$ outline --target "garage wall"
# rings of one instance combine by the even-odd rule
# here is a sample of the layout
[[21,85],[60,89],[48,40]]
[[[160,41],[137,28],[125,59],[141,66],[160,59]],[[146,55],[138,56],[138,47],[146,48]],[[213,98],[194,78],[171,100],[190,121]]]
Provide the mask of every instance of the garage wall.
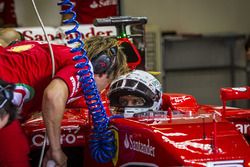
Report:
[[[34,0],[35,3],[45,26],[56,26],[60,25],[61,20],[61,16],[59,13],[60,8],[57,6],[57,2],[59,2],[59,0]],[[17,17],[18,24],[21,26],[27,27],[34,26],[40,26],[40,25],[37,18],[33,8],[31,0],[15,0],[15,6]]]
[[250,9],[249,11],[250,1],[248,0],[122,0],[122,12],[124,15],[141,16],[147,16],[149,19],[149,24],[157,25],[163,30],[175,30],[179,32],[198,33],[208,33],[229,32],[250,33],[250,23],[249,19]]
[[[189,48],[190,43],[186,43],[184,48],[179,47],[183,45],[176,44],[174,49],[168,47],[171,45],[166,45],[160,35],[162,31],[174,31],[184,33],[190,33],[207,35],[212,34],[217,34],[225,36],[234,34],[242,34],[240,35],[250,34],[250,23],[249,18],[250,12],[249,8],[250,4],[250,0],[121,0],[121,9],[122,15],[139,16],[144,16],[148,17],[148,23],[146,29],[153,36],[158,37],[150,39],[153,43],[153,49],[157,48],[151,57],[155,57],[155,60],[157,67],[152,70],[162,71],[162,73],[159,77],[165,89],[170,92],[180,92],[193,94],[197,98],[199,102],[203,103],[220,104],[218,92],[219,88],[223,86],[231,86],[230,76],[231,76],[230,70],[221,70],[220,73],[213,71],[204,71],[202,72],[196,71],[190,75],[190,73],[181,72],[175,73],[164,73],[164,69],[168,69],[168,62],[173,63],[165,57],[173,55],[174,57],[167,57],[173,59],[178,54],[180,60],[185,60],[185,54],[181,53],[187,50],[189,51],[193,49],[196,50],[196,45],[193,45]],[[37,7],[46,26],[59,26],[60,24],[61,17],[59,13],[60,8],[57,5],[58,0],[35,0]],[[30,0],[15,0],[16,4],[16,10],[18,17],[18,23],[22,26],[39,26],[39,23],[36,17]],[[240,73],[235,74],[236,79],[235,86],[245,85],[244,75],[241,70]],[[244,51],[242,45],[240,45],[239,53],[235,53],[237,61],[240,56],[244,58]],[[197,49],[202,53],[208,53],[206,49],[210,44],[203,48]],[[226,63],[228,59],[227,56],[228,56],[227,52],[223,52],[224,58],[222,61]],[[199,54],[206,60],[206,54]],[[215,55],[218,55],[220,50],[217,49]],[[168,61],[162,65],[161,63],[165,61]],[[221,45],[217,45],[222,49]]]
[[[121,8],[123,15],[140,16],[147,16],[149,19],[149,24],[158,25],[161,30],[175,30],[179,32],[200,33],[235,32],[246,33],[250,32],[250,22],[248,17],[250,14],[249,8],[250,4],[250,0],[121,0],[122,7]],[[49,26],[58,26],[60,23],[59,7],[56,5],[59,0],[35,0],[38,9],[45,24]],[[31,5],[31,0],[15,0],[16,4],[16,11],[18,15],[18,21],[21,26],[34,26],[39,25]]]

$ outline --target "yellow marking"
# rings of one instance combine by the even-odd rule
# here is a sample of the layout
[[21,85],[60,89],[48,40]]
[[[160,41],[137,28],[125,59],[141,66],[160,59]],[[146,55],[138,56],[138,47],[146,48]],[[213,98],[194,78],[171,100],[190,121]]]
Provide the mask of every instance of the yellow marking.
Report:
[[114,129],[111,130],[113,131],[115,138],[115,140],[116,144],[115,142],[116,146],[116,152],[114,158],[113,157],[112,161],[115,167],[116,165],[118,160],[119,146],[119,138],[118,131]]
[[36,45],[30,44],[26,44],[28,45],[23,45],[11,47],[10,49],[7,50],[14,52],[20,52],[28,50],[34,47]]

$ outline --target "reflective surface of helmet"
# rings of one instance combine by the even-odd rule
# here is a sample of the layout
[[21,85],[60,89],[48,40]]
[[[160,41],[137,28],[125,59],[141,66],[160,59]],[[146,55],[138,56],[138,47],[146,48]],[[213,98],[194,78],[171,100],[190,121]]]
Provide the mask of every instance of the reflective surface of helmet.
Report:
[[[162,100],[162,88],[160,82],[152,75],[147,72],[140,70],[135,70],[127,74],[121,76],[112,82],[110,87],[109,96],[111,106],[120,107],[124,107],[124,117],[129,117],[133,116],[133,114],[141,112],[149,111],[150,110],[155,111],[159,110]],[[120,96],[129,96],[127,95],[132,95],[134,96],[143,98],[145,101],[144,105],[136,106],[122,106],[119,101]]]

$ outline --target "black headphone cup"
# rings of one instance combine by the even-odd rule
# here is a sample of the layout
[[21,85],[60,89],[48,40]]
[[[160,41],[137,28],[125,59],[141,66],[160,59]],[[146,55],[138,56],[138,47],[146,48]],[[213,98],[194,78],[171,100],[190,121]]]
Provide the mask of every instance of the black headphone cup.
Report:
[[[97,74],[101,74],[106,73],[111,71],[115,63],[115,58],[117,54],[118,50],[118,47],[116,46],[113,47],[109,48],[108,49],[101,52],[94,56],[91,61],[94,69],[94,73]],[[110,54],[111,52],[111,55],[108,55],[108,53]]]
[[99,53],[96,57],[98,58],[92,60],[92,64],[94,69],[94,73],[97,74],[102,74],[106,72],[110,67],[112,63],[112,61],[110,57],[103,52]]
[[13,96],[13,93],[9,90],[4,90],[4,92],[3,92],[6,99],[11,100],[12,100]]
[[4,88],[1,84],[0,86],[1,92],[0,91],[1,95],[2,95],[8,100],[12,100],[13,96],[13,91],[15,87],[15,85],[13,84],[7,84],[9,85],[5,85]]

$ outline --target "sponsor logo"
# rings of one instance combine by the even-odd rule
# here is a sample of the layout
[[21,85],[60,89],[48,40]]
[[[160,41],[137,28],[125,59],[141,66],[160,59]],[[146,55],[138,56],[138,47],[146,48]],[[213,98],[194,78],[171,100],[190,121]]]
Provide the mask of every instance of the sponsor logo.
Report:
[[238,130],[243,134],[248,134],[248,132],[250,136],[250,124],[235,124],[235,126],[237,129]]
[[[71,129],[65,130],[69,133],[62,134],[60,140],[60,144],[70,144],[68,145],[76,143],[77,140],[81,140],[85,138],[83,137],[85,136],[77,134],[80,129],[80,127],[76,127],[75,129]],[[41,147],[43,145],[44,139],[45,138],[44,134],[37,134],[32,137],[32,142],[34,146]],[[49,145],[49,141],[47,137],[46,142],[46,144]]]
[[129,136],[126,134],[124,142],[124,146],[127,150],[128,149],[145,154],[150,156],[155,157],[155,147],[150,144],[150,140],[148,138],[146,143],[139,140],[135,140],[133,139],[133,135],[129,135]]
[[77,75],[76,77],[72,76],[71,75],[70,80],[72,84],[72,92],[70,96],[71,97],[76,93],[77,93],[80,86],[79,78],[81,78]]
[[24,45],[12,47],[9,49],[7,50],[9,51],[16,52],[20,52],[32,49],[34,46],[33,44],[26,44],[28,45]]
[[72,76],[71,75],[70,80],[72,84],[72,92],[70,96],[71,98],[73,96],[76,90],[76,81],[74,77]]
[[[112,27],[100,28],[98,26],[98,28],[91,26],[86,26],[81,26],[79,27],[79,31],[82,32],[82,39],[84,39],[88,38],[92,36],[111,36],[116,34],[116,30]],[[64,31],[67,30],[68,27],[60,27],[57,29],[52,29],[48,27],[47,28],[47,34],[48,38],[50,41],[54,41],[59,43],[60,39],[61,41],[65,40],[69,40],[77,37],[77,35],[76,33],[72,33],[66,36],[65,37]],[[26,40],[45,41],[46,41],[46,38],[42,31],[41,32],[40,28],[17,28],[17,30],[21,32]]]
[[92,5],[91,3],[89,7],[93,9],[104,7],[110,6],[113,5],[117,5],[117,0],[101,0],[98,2],[99,1],[95,2],[97,1],[93,1]]
[[175,103],[181,103],[191,99],[190,97],[182,96],[178,97],[171,97],[171,100],[174,100]]

